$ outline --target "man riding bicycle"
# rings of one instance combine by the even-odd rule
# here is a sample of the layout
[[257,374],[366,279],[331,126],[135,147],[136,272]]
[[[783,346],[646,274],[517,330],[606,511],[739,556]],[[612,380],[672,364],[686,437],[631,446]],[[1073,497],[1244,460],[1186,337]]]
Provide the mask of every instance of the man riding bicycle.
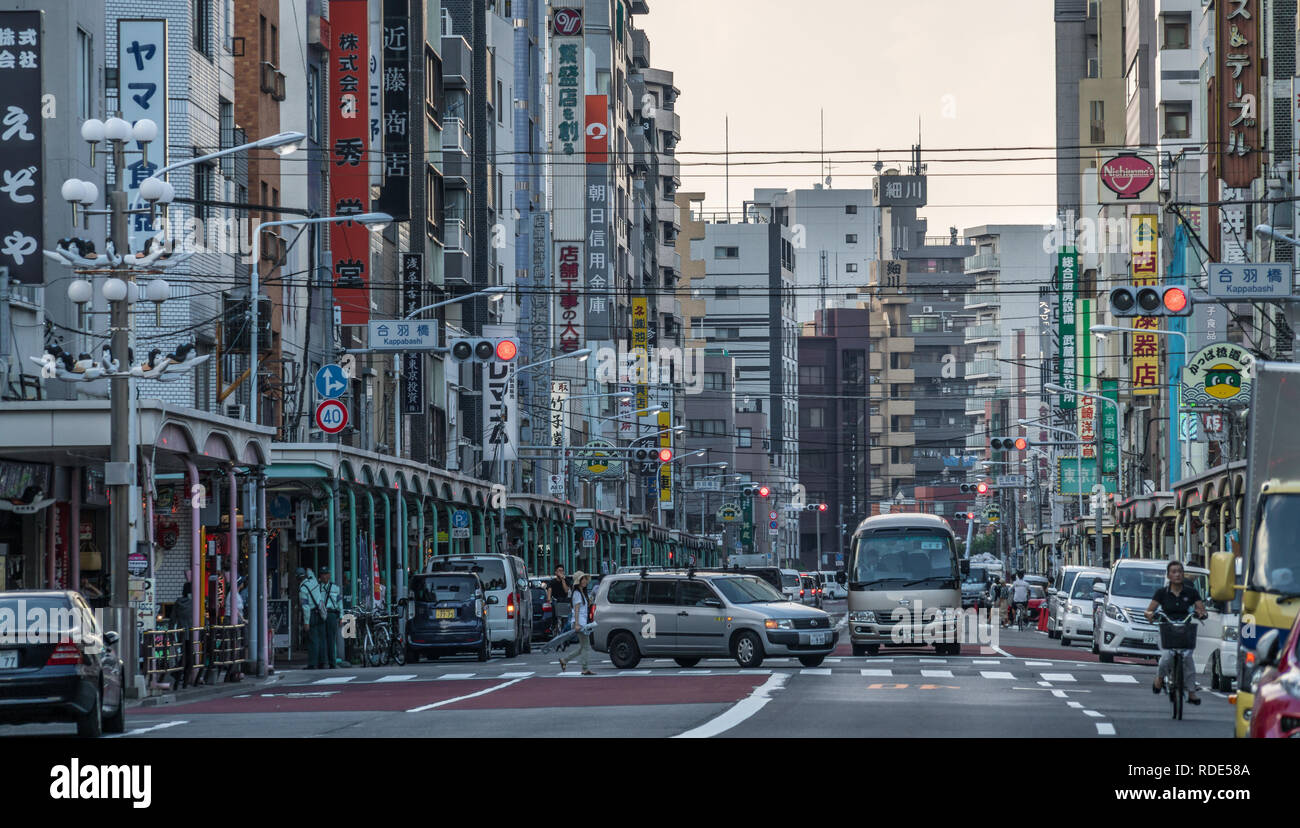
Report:
[[[1152,622],[1158,609],[1163,611],[1170,621],[1184,622],[1191,611],[1199,619],[1205,619],[1207,615],[1202,598],[1194,587],[1184,582],[1184,567],[1179,561],[1170,561],[1167,567],[1168,585],[1157,590],[1144,613],[1147,620]],[[1183,682],[1188,691],[1187,701],[1194,705],[1200,705],[1200,699],[1195,692],[1195,668],[1192,649],[1182,650],[1183,658],[1182,662]],[[1175,651],[1162,649],[1158,665],[1157,676],[1152,686],[1153,693],[1158,694],[1162,691],[1164,680],[1169,671]]]
[[1011,617],[1014,623],[1019,621],[1021,611],[1028,612],[1027,605],[1029,594],[1029,584],[1024,578],[1024,571],[1016,571],[1016,579],[1011,585],[1011,594],[1012,606]]

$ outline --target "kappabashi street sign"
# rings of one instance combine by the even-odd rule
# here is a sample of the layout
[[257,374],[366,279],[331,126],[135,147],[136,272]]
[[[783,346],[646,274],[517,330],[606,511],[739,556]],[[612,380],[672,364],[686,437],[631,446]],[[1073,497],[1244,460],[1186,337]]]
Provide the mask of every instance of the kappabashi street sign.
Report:
[[321,402],[318,406],[315,413],[315,423],[320,430],[328,434],[336,434],[343,430],[348,424],[348,411],[346,406],[337,399],[328,399]]

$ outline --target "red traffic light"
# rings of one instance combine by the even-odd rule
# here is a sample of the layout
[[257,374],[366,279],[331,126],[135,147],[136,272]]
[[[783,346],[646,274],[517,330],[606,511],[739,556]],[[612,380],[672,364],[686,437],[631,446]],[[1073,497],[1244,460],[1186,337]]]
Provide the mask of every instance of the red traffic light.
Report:
[[973,512],[968,512],[967,515],[967,520],[974,520],[975,518],[975,513]]
[[1014,443],[1016,450],[1021,451],[1026,450],[1029,444],[1027,439],[1023,437],[1016,438]]
[[761,486],[758,490],[758,496],[765,498],[770,495],[770,488],[766,486]]
[[666,463],[671,461],[673,456],[672,448],[663,448],[658,451],[658,460],[662,463]]
[[823,512],[828,511],[828,504],[824,503],[820,503],[818,506],[818,511]]
[[508,339],[502,339],[496,344],[495,355],[497,360],[507,362],[513,360],[517,356],[518,350],[518,346],[515,341]]
[[1189,302],[1187,294],[1184,289],[1178,287],[1174,287],[1165,290],[1163,294],[1163,303],[1167,311],[1172,314],[1181,314],[1187,307]]
[[982,495],[983,494],[987,494],[989,487],[986,482],[980,481],[977,486],[977,493]]

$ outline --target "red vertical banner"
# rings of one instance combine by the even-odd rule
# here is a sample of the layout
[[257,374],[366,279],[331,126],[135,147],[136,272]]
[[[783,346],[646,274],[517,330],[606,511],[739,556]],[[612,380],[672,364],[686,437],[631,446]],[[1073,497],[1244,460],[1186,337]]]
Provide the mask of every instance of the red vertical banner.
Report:
[[609,138],[608,113],[608,99],[606,95],[597,95],[589,94],[585,96],[586,104],[585,108],[587,120],[585,131],[585,161],[589,164],[606,164],[608,160]]
[[[333,0],[330,5],[331,32],[330,47],[330,163],[329,184],[333,215],[361,214],[370,211],[368,87],[367,64],[369,57],[367,0]],[[370,242],[367,228],[362,223],[331,223],[330,234],[335,304],[340,307],[342,325],[366,325],[369,319],[369,288]]]

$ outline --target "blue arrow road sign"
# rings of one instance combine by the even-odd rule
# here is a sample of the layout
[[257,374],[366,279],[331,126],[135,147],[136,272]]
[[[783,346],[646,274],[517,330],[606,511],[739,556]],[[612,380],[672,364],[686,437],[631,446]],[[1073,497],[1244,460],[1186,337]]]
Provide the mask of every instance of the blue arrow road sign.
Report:
[[318,396],[322,399],[334,399],[341,396],[348,386],[347,379],[342,367],[337,364],[327,364],[320,368],[315,376],[315,386]]

